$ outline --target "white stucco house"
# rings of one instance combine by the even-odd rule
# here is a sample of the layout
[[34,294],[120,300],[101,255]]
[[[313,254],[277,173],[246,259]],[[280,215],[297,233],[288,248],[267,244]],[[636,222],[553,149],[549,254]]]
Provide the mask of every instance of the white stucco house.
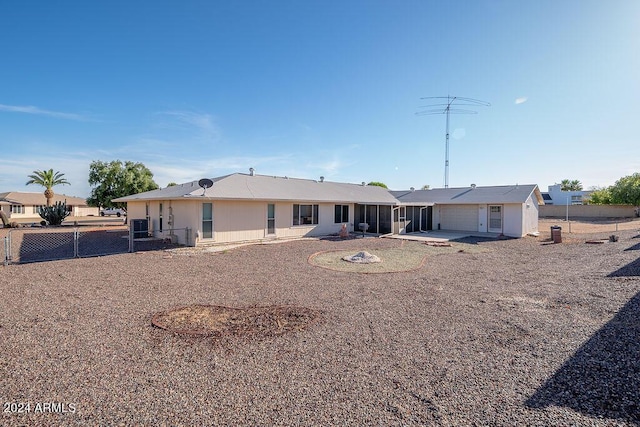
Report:
[[[174,234],[180,244],[198,244],[292,238],[308,236],[321,236],[339,232],[343,224],[347,224],[349,231],[354,231],[354,224],[363,210],[390,209],[399,202],[384,188],[364,185],[262,175],[237,173],[211,179],[213,185],[205,190],[195,181],[116,199],[113,202],[126,202],[129,220],[148,219],[152,234],[158,238]],[[193,236],[187,238],[183,232],[173,233],[173,230],[193,229]],[[381,230],[375,225],[369,231],[377,233]]]
[[467,231],[478,233],[494,232],[518,238],[537,230],[537,206],[544,203],[536,185],[414,191],[389,191],[381,187],[356,184],[260,175],[252,173],[236,173],[211,179],[211,187],[203,188],[195,181],[116,199],[112,202],[126,202],[129,220],[146,219],[151,233],[155,237],[171,237],[181,244],[193,245],[328,235],[338,233],[344,224],[349,232],[361,231],[361,224],[366,224],[367,233],[380,234],[417,232],[437,229]]

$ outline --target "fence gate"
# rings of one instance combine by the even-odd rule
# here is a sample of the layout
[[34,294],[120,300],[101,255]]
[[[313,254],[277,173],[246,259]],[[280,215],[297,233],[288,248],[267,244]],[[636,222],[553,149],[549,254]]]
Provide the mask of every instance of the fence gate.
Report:
[[77,231],[77,257],[86,257],[124,253],[129,252],[129,230],[103,230]]
[[8,235],[8,245],[9,252],[6,258],[9,262],[16,263],[23,263],[64,259],[73,258],[75,255],[75,237],[76,231],[72,229],[34,229],[25,228],[21,229],[11,229]]

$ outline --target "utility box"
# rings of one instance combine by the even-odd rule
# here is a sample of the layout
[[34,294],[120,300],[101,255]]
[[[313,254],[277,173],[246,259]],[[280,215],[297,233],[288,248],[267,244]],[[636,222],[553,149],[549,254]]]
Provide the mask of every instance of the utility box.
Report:
[[149,235],[149,225],[147,219],[132,219],[131,222],[133,229],[133,235],[134,239],[137,238],[147,238]]
[[562,236],[561,232],[562,228],[559,226],[551,226],[551,238],[554,244],[555,243],[562,243]]

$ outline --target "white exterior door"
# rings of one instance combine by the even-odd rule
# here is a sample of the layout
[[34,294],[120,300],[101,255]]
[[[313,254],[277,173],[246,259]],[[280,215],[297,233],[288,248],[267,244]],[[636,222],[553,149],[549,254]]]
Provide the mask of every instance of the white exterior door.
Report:
[[488,231],[494,233],[502,233],[503,218],[502,205],[488,205]]

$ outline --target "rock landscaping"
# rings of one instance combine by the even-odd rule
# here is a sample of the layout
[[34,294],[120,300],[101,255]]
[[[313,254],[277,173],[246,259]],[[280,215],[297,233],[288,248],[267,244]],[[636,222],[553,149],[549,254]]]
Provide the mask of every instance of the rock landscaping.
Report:
[[[16,412],[10,404],[0,416],[2,426],[43,425],[70,426],[101,425],[374,425],[420,426],[513,425],[640,426],[640,323],[640,234],[635,230],[621,230],[617,242],[607,241],[612,232],[575,236],[576,244],[550,243],[547,236],[505,240],[467,239],[444,248],[390,239],[307,240],[265,245],[243,246],[219,252],[194,251],[179,257],[158,251],[0,267],[0,394],[7,403],[56,404],[55,408],[74,408],[74,412]],[[352,269],[386,266],[393,258],[418,260],[419,267],[381,274],[360,274]],[[353,264],[339,258],[364,251],[380,256],[382,263]],[[203,334],[175,333],[152,325],[154,317],[163,325],[205,330]],[[228,319],[247,315],[234,332],[222,332]],[[341,265],[351,270],[337,271],[325,266]],[[604,240],[605,244],[584,244],[588,240]],[[311,321],[320,312],[322,321]],[[300,311],[277,311],[289,307]]]
[[354,255],[342,257],[343,260],[349,262],[363,264],[378,263],[382,261],[378,256],[370,254],[370,253],[365,251],[361,251]]

